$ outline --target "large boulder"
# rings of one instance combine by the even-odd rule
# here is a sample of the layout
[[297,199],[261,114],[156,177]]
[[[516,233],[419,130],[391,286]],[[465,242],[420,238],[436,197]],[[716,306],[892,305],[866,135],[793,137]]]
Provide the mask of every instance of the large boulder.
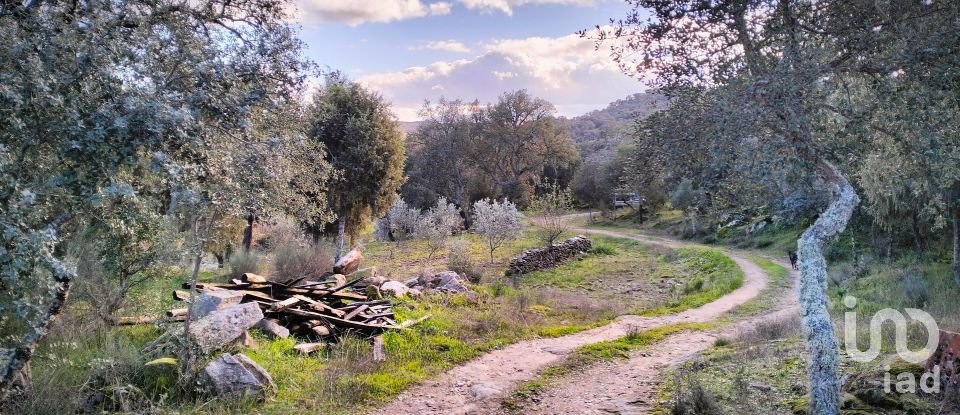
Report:
[[154,396],[158,396],[169,391],[178,382],[180,375],[180,368],[176,359],[172,357],[163,357],[151,361],[145,364],[143,369],[144,391]]
[[204,381],[211,393],[219,399],[234,400],[246,397],[254,397],[258,399],[265,399],[276,392],[276,387],[270,374],[248,357],[242,354],[223,354],[209,363],[203,370]]
[[455,293],[461,293],[469,291],[460,275],[453,271],[445,271],[435,275],[434,283],[432,287],[430,287],[438,290],[442,292]]
[[191,337],[199,348],[206,353],[214,351],[240,338],[245,332],[263,319],[264,315],[256,303],[251,302],[232,306],[216,310],[199,320],[191,322],[190,327]]
[[395,297],[403,297],[408,293],[409,289],[405,284],[398,281],[391,281],[384,282],[380,287],[380,291],[385,295],[391,295]]
[[358,248],[354,248],[338,260],[334,266],[333,272],[337,274],[349,275],[358,270],[363,260],[363,256]]
[[208,291],[201,293],[194,303],[191,311],[191,315],[194,320],[204,317],[216,310],[235,305],[240,304],[244,293],[231,290],[219,290],[217,291]]

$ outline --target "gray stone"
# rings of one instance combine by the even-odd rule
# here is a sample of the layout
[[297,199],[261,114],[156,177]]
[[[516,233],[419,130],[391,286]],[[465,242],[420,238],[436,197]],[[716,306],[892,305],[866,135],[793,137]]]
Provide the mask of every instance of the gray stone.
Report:
[[412,298],[419,298],[423,296],[423,293],[418,289],[414,288],[410,288],[407,292],[407,295]]
[[190,334],[196,344],[203,352],[208,353],[218,349],[238,339],[250,328],[257,324],[264,317],[258,305],[252,302],[232,306],[216,310],[199,320],[192,322],[190,326]]
[[254,397],[258,399],[265,399],[277,391],[271,375],[245,355],[241,354],[232,355],[228,354],[223,354],[209,363],[203,370],[204,378],[209,391],[220,399],[231,400],[240,399],[247,396]]
[[198,319],[206,316],[216,310],[235,305],[240,304],[243,297],[243,293],[231,290],[219,290],[215,291],[208,291],[201,293],[193,305],[191,313],[193,319]]
[[392,295],[396,297],[403,297],[408,293],[409,289],[406,285],[400,282],[391,280],[383,283],[380,287],[381,292],[385,295]]
[[466,292],[468,290],[463,281],[457,273],[453,271],[444,271],[436,275],[436,282],[434,288],[443,292],[458,293]]
[[407,287],[412,288],[419,285],[419,278],[411,278],[404,282],[404,283]]
[[433,273],[428,270],[424,270],[418,278],[418,284],[425,287],[432,288],[432,284],[435,278]]
[[470,393],[474,400],[483,400],[501,393],[499,389],[489,385],[481,383],[471,385],[470,389]]
[[272,339],[283,338],[289,337],[290,333],[288,329],[284,327],[275,319],[263,318],[255,326],[268,337]]

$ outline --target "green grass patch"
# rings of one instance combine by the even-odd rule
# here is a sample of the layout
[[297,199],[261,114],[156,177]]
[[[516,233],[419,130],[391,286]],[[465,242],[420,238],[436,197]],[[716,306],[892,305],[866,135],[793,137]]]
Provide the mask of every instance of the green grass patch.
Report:
[[638,314],[646,316],[657,316],[677,313],[692,308],[696,308],[709,303],[742,286],[745,275],[735,262],[718,249],[702,247],[684,247],[677,250],[679,255],[679,260],[682,266],[695,272],[695,276],[687,281],[682,288],[682,294],[660,307],[639,311]]

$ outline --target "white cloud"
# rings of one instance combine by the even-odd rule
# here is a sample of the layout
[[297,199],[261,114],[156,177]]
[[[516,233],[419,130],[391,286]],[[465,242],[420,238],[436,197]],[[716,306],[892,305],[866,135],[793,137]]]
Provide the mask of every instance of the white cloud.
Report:
[[570,35],[554,38],[538,37],[496,40],[482,44],[483,53],[471,59],[435,62],[425,66],[411,67],[401,71],[372,74],[359,78],[359,81],[380,92],[393,103],[397,116],[405,120],[416,119],[416,110],[425,98],[435,102],[440,96],[469,100],[478,99],[482,102],[495,102],[501,93],[513,90],[524,89],[555,104],[561,115],[572,116],[603,107],[614,100],[645,89],[642,83],[623,74],[610,57],[607,49],[595,50],[593,41]]
[[582,6],[586,6],[594,4],[597,0],[458,0],[467,8],[473,10],[478,10],[486,12],[499,11],[508,15],[512,15],[514,7],[530,4],[564,4]]
[[450,52],[461,53],[469,53],[470,49],[461,42],[454,40],[442,40],[440,41],[430,41],[408,48],[411,50],[433,50]]
[[353,26],[371,22],[389,22],[423,17],[428,16],[450,14],[452,5],[448,2],[442,2],[425,3],[420,0],[380,0],[376,1],[362,0],[299,0],[298,18],[302,21],[326,21],[343,23]]

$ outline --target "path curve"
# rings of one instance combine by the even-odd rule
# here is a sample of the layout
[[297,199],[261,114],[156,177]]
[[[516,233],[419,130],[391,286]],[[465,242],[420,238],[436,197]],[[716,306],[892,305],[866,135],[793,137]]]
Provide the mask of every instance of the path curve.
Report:
[[[540,371],[559,362],[571,352],[584,345],[619,338],[632,329],[644,330],[680,322],[706,322],[714,319],[757,296],[767,285],[767,276],[759,267],[736,253],[724,251],[743,270],[745,278],[741,287],[704,306],[671,315],[652,317],[628,315],[620,317],[610,324],[570,335],[554,338],[522,341],[488,353],[454,368],[433,379],[410,388],[400,394],[394,401],[376,410],[374,414],[486,414],[499,412],[502,399],[522,382],[535,379]],[[635,240],[672,247],[687,245],[681,242],[667,239],[636,236],[610,231],[589,230],[588,232]]]
[[[542,392],[535,401],[526,401],[519,412],[526,414],[615,414],[628,415],[649,413],[656,406],[657,390],[662,381],[662,373],[664,369],[691,359],[712,346],[718,336],[734,337],[738,331],[748,329],[761,322],[785,319],[800,314],[796,295],[788,294],[770,311],[759,316],[742,320],[720,331],[712,333],[698,332],[683,332],[672,335],[652,346],[632,352],[628,360],[601,363],[565,377]],[[796,292],[799,273],[791,270],[792,293]],[[634,239],[648,241],[664,239],[648,236],[634,236]],[[771,259],[786,269],[790,269],[789,265],[780,260]],[[610,236],[616,236],[606,231],[591,231]],[[727,252],[733,257],[737,253]]]

